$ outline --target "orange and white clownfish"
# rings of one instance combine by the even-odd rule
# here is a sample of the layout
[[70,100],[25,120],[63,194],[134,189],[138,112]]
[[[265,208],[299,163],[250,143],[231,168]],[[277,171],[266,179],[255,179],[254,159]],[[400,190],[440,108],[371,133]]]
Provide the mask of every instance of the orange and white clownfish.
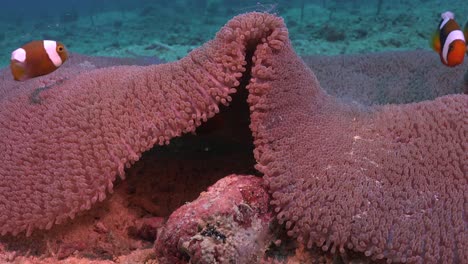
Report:
[[36,40],[28,43],[12,52],[11,57],[10,66],[12,74],[15,80],[20,81],[51,73],[61,66],[68,58],[68,52],[63,44],[59,42],[51,40]]
[[441,62],[449,67],[453,67],[463,63],[464,58],[466,51],[466,43],[464,34],[457,22],[454,19],[454,13],[448,11],[441,14],[441,21],[436,31],[433,36],[431,45],[434,50],[440,55]]

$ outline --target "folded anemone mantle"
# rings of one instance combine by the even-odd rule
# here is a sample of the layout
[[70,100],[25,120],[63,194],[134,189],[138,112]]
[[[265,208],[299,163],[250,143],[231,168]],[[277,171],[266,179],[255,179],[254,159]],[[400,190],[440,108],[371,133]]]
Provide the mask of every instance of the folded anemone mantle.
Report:
[[117,175],[124,178],[124,169],[139,159],[142,153],[157,144],[168,144],[170,139],[191,131],[218,112],[220,104],[228,105],[232,94],[239,88],[241,79],[246,80],[257,169],[262,173],[272,196],[271,204],[279,222],[288,230],[288,234],[309,247],[317,246],[333,252],[349,250],[362,252],[371,259],[385,259],[396,262],[461,262],[468,259],[468,187],[467,183],[468,157],[468,95],[449,95],[434,100],[404,105],[390,105],[367,108],[345,104],[325,93],[314,75],[294,52],[288,38],[288,32],[281,18],[265,13],[250,13],[234,17],[219,31],[215,38],[177,62],[162,65],[113,67],[71,75],[51,88],[40,91],[40,102],[30,100],[38,87],[35,80],[14,86],[6,80],[0,87],[0,234],[30,233],[35,229],[47,229],[70,218],[106,197],[106,192],[111,192]]

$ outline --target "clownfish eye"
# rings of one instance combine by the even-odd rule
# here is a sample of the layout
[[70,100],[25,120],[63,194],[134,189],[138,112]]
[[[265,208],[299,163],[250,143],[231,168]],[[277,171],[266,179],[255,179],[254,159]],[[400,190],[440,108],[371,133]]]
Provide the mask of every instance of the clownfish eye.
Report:
[[59,52],[62,52],[64,50],[63,46],[59,46],[58,49]]
[[453,44],[450,44],[449,47],[448,52],[449,50],[449,52],[453,50]]

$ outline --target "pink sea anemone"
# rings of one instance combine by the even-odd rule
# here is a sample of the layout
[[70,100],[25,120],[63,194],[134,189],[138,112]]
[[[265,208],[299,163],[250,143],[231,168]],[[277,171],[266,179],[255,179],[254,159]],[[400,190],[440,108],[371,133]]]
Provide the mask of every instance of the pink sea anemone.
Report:
[[[106,198],[108,192],[112,192],[116,176],[125,179],[125,168],[131,167],[143,153],[156,145],[164,145],[185,133],[195,132],[197,127],[220,112],[228,111],[235,95],[248,93],[246,100],[249,110],[251,135],[254,145],[255,168],[263,175],[263,181],[271,195],[272,212],[291,236],[306,247],[344,255],[348,252],[358,252],[372,260],[418,263],[461,263],[468,258],[467,206],[468,172],[468,95],[445,95],[434,100],[408,104],[365,107],[355,103],[349,104],[326,93],[313,73],[294,52],[288,38],[288,31],[281,18],[265,13],[249,13],[234,18],[217,33],[216,38],[177,62],[162,65],[113,67],[88,71],[78,74],[67,72],[44,85],[39,78],[22,86],[5,81],[0,87],[0,157],[3,165],[0,169],[0,232],[16,235],[24,230],[28,236],[34,229],[50,229],[55,224],[62,223]],[[170,252],[178,257],[180,245]]]

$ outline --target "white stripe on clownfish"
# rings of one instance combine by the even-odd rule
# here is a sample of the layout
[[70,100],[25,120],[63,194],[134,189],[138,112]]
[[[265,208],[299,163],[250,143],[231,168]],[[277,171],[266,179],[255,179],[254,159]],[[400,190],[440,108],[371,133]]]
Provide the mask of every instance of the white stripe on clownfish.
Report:
[[61,58],[57,52],[56,47],[57,49],[57,45],[56,41],[48,40],[44,40],[43,42],[44,48],[49,57],[53,64],[57,67],[61,66],[62,64],[63,63]]
[[448,63],[448,56],[449,48],[452,42],[456,40],[461,40],[465,42],[465,40],[463,32],[460,30],[452,30],[454,31],[450,32],[445,41],[442,52],[443,58],[446,63]]
[[13,51],[11,56],[11,60],[15,60],[19,62],[24,63],[26,59],[26,53],[25,49],[21,48],[19,48],[14,51]]

